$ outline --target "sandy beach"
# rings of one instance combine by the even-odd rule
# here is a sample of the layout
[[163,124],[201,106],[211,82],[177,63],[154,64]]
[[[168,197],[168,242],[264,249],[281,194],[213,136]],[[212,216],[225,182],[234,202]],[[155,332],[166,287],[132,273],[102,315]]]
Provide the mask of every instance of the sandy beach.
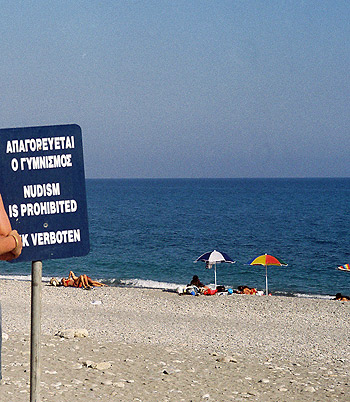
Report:
[[[140,401],[144,402],[193,401],[347,401],[349,396],[350,342],[350,303],[330,300],[238,295],[191,296],[151,289],[117,288],[98,288],[88,291],[80,289],[55,287],[42,284],[41,401]],[[8,402],[29,401],[30,341],[30,282],[1,280],[0,285],[4,336],[2,357],[3,379],[0,386],[0,400]]]

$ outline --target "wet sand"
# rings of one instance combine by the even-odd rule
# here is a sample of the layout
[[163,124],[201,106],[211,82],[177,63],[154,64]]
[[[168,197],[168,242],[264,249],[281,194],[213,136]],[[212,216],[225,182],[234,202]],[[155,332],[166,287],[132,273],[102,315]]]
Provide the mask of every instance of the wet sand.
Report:
[[[41,401],[141,401],[146,402],[175,401],[319,401],[323,400],[347,401],[349,392],[350,351],[349,347],[350,303],[330,300],[241,295],[185,296],[159,290],[123,288],[96,288],[90,291],[68,288],[57,288],[42,284]],[[1,280],[0,291],[3,314],[3,331],[8,339],[3,342],[3,379],[0,386],[0,401],[29,401],[30,299],[30,282],[8,281]],[[87,331],[88,337],[63,338],[55,334],[68,329]]]

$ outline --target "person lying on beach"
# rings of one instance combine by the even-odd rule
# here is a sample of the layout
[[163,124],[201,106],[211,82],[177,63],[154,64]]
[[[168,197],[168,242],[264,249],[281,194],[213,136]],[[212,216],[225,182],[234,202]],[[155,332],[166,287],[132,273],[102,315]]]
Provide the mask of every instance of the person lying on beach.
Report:
[[69,274],[68,278],[62,278],[61,281],[61,285],[65,287],[74,287],[78,288],[91,289],[91,288],[96,286],[97,287],[106,286],[108,285],[93,280],[85,274],[77,276],[75,275],[73,271],[70,271]]
[[342,295],[341,293],[337,293],[334,300],[343,301],[350,301],[350,297]]
[[248,286],[238,286],[238,293],[241,294],[250,294],[255,295],[257,293],[257,289],[253,288],[249,288]]

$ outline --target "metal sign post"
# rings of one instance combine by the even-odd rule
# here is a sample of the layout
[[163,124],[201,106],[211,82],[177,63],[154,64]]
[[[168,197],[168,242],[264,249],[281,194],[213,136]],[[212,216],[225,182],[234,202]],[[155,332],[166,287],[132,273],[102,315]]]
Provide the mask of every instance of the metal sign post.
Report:
[[42,261],[32,261],[32,274],[31,297],[31,330],[30,363],[30,402],[40,402],[40,379],[41,375],[40,360],[40,351],[41,329],[41,304],[42,296],[41,298],[42,276]]

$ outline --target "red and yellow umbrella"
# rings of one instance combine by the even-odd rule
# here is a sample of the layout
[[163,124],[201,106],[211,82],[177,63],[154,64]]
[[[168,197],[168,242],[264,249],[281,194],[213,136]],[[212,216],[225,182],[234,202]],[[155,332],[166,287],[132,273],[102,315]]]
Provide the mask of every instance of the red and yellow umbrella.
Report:
[[268,286],[267,271],[267,267],[268,265],[279,266],[285,266],[289,265],[287,264],[281,260],[271,255],[265,254],[257,257],[248,262],[249,265],[260,265],[265,266],[266,278],[266,295],[268,295]]
[[337,267],[337,269],[342,271],[346,271],[350,272],[350,265],[348,264],[343,265],[345,266],[341,266]]

